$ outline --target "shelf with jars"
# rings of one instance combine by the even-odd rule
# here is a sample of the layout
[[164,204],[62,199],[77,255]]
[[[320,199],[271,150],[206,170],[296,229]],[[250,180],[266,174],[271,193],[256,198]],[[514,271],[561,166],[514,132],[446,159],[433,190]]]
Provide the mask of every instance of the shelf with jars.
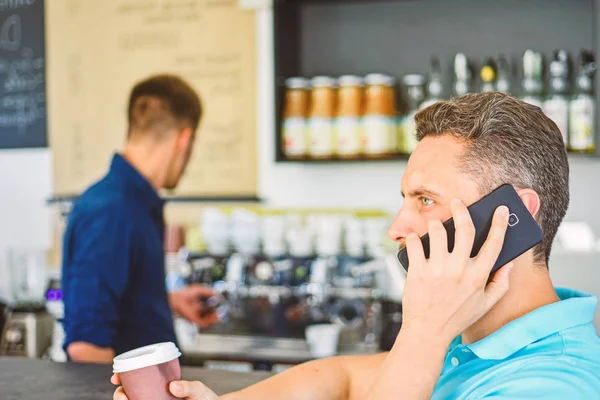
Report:
[[[420,2],[386,1],[352,1],[318,2],[297,0],[276,2],[274,10],[276,114],[276,161],[284,162],[321,163],[387,161],[406,160],[416,145],[414,118],[416,112],[438,101],[472,92],[501,91],[540,107],[560,128],[569,154],[596,157],[600,152],[600,132],[596,109],[599,81],[595,79],[597,46],[593,35],[600,20],[599,1],[576,0],[571,2],[532,0],[525,4],[514,0],[504,0],[485,5],[462,1],[431,0]],[[489,30],[481,30],[480,22],[484,19]],[[534,22],[526,16],[534,13],[538,16]],[[557,25],[570,29],[557,31]]]

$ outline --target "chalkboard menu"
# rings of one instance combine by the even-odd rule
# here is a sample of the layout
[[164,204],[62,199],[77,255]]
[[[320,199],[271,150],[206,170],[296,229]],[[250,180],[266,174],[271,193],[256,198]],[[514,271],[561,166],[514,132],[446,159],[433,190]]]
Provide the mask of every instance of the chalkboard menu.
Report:
[[0,0],[0,149],[47,147],[45,68],[44,0]]

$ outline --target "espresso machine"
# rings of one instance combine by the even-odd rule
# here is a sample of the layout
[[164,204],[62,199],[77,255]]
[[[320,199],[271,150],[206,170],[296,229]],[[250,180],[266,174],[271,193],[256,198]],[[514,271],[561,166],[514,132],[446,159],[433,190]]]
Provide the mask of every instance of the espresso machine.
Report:
[[185,247],[180,249],[171,269],[182,285],[198,283],[211,286],[215,294],[211,299],[204,299],[206,307],[212,308],[219,316],[220,323],[200,332],[181,328],[180,338],[187,361],[201,364],[208,368],[240,368],[276,370],[319,357],[309,342],[308,333],[313,326],[319,325],[337,332],[335,354],[342,355],[378,353],[389,341],[382,336],[382,330],[387,329],[386,336],[393,336],[399,310],[391,310],[389,303],[399,304],[401,296],[389,296],[396,290],[403,290],[403,276],[394,277],[402,271],[395,257],[389,257],[381,245],[381,238],[387,224],[385,217],[367,217],[363,219],[337,213],[264,213],[260,218],[248,212],[233,213],[230,218],[214,209],[204,215],[201,230],[206,246],[199,251],[189,252]]
[[14,301],[8,314],[0,338],[0,355],[32,358],[40,358],[50,346],[54,324],[54,318],[47,311],[45,305],[45,296],[47,285],[47,266],[45,256],[45,252],[33,249],[10,250],[8,259],[9,265],[8,270],[12,288],[12,294]]
[[381,304],[384,299],[382,291],[377,288],[373,271],[369,267],[382,261],[346,256],[295,256],[272,258],[265,255],[248,255],[234,253],[226,257],[217,257],[210,255],[192,255],[188,261],[187,283],[201,283],[211,285],[218,295],[219,300],[210,305],[219,313],[221,323],[202,332],[201,337],[205,338],[209,335],[216,335],[241,338],[259,338],[263,341],[286,339],[304,341],[306,327],[316,324],[330,323],[342,326],[338,346],[349,351],[360,348],[374,351],[378,350],[381,331]]

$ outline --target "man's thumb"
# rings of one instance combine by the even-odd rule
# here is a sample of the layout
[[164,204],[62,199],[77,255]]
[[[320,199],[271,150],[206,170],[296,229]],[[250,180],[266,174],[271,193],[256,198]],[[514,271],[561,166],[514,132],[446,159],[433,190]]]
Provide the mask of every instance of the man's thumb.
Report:
[[174,396],[178,398],[183,398],[191,400],[218,400],[217,395],[204,385],[199,382],[176,381],[170,383],[169,389]]
[[489,282],[485,290],[485,294],[487,299],[488,310],[500,300],[507,292],[509,288],[509,282],[510,274],[514,266],[512,262],[497,270],[491,282]]

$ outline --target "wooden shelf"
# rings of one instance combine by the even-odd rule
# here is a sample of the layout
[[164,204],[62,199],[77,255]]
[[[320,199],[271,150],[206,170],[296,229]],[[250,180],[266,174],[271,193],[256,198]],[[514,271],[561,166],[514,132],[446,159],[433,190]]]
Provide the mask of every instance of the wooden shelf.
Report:
[[[262,201],[259,197],[255,196],[175,196],[171,197],[163,197],[164,201],[168,203],[257,203]],[[76,195],[65,195],[63,196],[54,196],[45,201],[48,205],[72,203],[80,196]]]
[[[411,154],[396,154],[376,159],[363,157],[351,159],[340,158],[320,159],[313,159],[309,158],[301,159],[289,159],[282,157],[276,160],[277,163],[294,164],[305,164],[309,165],[313,164],[317,165],[330,164],[341,164],[364,163],[377,163],[386,162],[407,161]],[[600,156],[596,153],[568,152],[568,157],[576,159],[596,159],[600,160]]]
[[381,162],[400,161],[407,161],[411,154],[394,154],[378,158],[359,157],[357,158],[336,158],[338,157],[323,159],[314,159],[310,158],[296,159],[288,159],[282,156],[276,160],[279,163],[290,163],[313,164],[333,164],[340,163],[338,164],[359,163]]

